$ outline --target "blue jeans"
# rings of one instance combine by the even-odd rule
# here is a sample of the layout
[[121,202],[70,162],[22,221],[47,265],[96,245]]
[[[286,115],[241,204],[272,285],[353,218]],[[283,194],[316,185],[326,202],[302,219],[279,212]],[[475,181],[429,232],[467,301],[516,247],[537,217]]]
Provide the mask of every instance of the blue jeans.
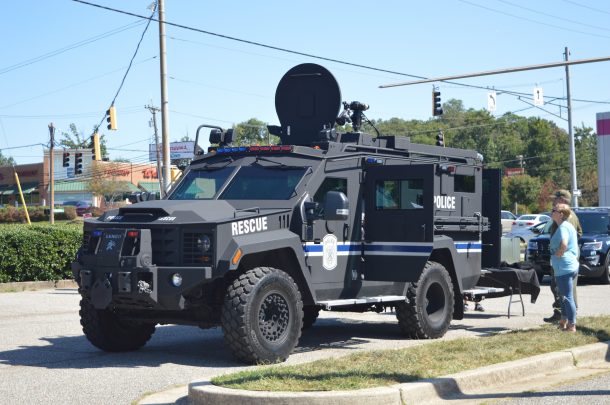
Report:
[[571,324],[576,324],[576,308],[573,293],[573,287],[574,279],[578,276],[578,271],[570,274],[555,277],[555,279],[561,303],[561,318],[567,320]]

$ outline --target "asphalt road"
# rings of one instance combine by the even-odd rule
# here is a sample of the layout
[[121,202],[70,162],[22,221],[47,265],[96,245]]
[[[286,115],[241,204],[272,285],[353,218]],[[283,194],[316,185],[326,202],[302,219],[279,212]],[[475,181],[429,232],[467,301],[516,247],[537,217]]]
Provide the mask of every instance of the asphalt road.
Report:
[[493,403],[497,405],[555,405],[559,404],[582,405],[605,405],[610,403],[610,372],[603,372],[599,375],[561,384],[548,388],[535,390],[535,392],[526,392],[519,394],[512,394],[513,399],[494,402],[486,401],[486,403]]
[[[0,293],[0,404],[128,404],[147,394],[202,378],[246,368],[234,359],[224,345],[220,329],[201,330],[197,328],[171,325],[159,327],[151,340],[143,349],[136,352],[115,354],[102,352],[91,346],[82,334],[78,316],[79,295],[72,289],[10,293]],[[297,363],[346,354],[365,349],[389,349],[423,344],[427,341],[406,340],[401,336],[393,313],[372,313],[358,314],[323,312],[317,323],[303,335],[295,353],[289,358],[288,363]],[[542,324],[542,317],[551,314],[551,296],[548,285],[544,285],[536,304],[531,304],[528,296],[524,296],[526,314],[522,317],[519,303],[512,303],[512,317],[507,317],[508,297],[483,301],[485,313],[469,311],[463,321],[454,321],[445,339],[480,336],[504,330],[532,327]],[[580,284],[579,289],[580,315],[610,314],[607,298],[610,286]]]

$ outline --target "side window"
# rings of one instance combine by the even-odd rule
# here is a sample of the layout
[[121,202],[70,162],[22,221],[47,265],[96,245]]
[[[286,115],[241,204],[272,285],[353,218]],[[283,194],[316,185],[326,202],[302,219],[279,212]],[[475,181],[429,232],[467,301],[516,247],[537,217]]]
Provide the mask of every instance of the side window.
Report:
[[410,179],[408,180],[380,180],[376,182],[375,187],[376,192],[375,205],[376,210],[392,210],[397,209],[406,210],[423,209],[423,179]]
[[316,192],[314,196],[314,202],[320,203],[317,214],[322,214],[324,203],[325,198],[328,191],[338,191],[344,193],[347,197],[347,179],[343,178],[329,178],[331,177],[325,179]]
[[454,192],[472,193],[476,192],[475,191],[475,177],[471,175],[462,175],[456,174],[454,177]]

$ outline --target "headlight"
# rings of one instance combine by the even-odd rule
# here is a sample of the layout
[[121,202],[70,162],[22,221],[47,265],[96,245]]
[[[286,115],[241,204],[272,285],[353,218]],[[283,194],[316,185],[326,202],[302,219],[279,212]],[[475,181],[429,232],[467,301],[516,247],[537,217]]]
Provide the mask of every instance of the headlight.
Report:
[[197,245],[201,250],[202,252],[206,252],[210,249],[211,245],[211,241],[209,237],[206,235],[201,235],[203,236],[197,238]]
[[534,240],[530,240],[528,243],[528,249],[531,250],[536,250],[538,249],[538,245],[537,241]]
[[177,273],[173,273],[171,277],[171,281],[172,285],[176,287],[180,287],[182,284],[183,280],[181,274]]
[[582,250],[601,250],[602,248],[603,242],[601,241],[597,241],[599,242],[587,242],[582,245]]

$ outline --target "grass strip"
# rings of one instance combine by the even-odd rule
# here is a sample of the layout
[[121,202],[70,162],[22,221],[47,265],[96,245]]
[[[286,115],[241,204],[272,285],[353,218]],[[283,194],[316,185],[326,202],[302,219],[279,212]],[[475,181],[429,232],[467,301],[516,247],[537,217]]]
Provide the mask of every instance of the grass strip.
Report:
[[260,366],[255,369],[221,376],[212,379],[213,384],[228,388],[261,391],[318,391],[351,390],[385,386],[442,376],[493,364],[500,363],[602,341],[610,340],[610,316],[578,318],[578,333],[565,333],[558,331],[556,325],[544,325],[538,329],[514,331],[477,338],[464,338],[434,342],[404,349],[367,351],[338,358],[325,359],[299,365]]

